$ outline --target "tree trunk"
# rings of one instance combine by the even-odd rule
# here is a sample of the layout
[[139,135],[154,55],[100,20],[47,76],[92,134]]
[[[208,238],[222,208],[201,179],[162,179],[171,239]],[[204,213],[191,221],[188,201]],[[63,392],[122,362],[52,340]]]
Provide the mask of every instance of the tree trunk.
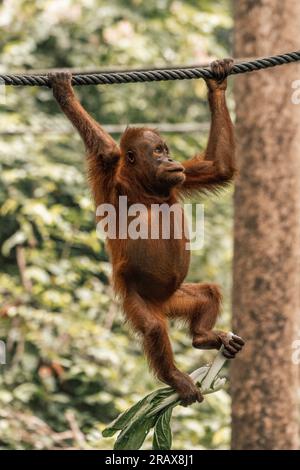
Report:
[[[292,344],[298,333],[300,266],[299,262],[300,234],[300,105],[292,104],[292,82],[300,78],[300,65],[286,65],[239,76],[235,79],[235,92],[237,119],[236,133],[239,174],[236,186],[235,201],[233,311],[233,330],[247,341],[244,351],[233,361],[231,369],[232,411],[232,449],[298,449],[298,366],[292,362]],[[299,49],[300,16],[300,0],[235,0],[235,57],[254,57],[282,53]]]

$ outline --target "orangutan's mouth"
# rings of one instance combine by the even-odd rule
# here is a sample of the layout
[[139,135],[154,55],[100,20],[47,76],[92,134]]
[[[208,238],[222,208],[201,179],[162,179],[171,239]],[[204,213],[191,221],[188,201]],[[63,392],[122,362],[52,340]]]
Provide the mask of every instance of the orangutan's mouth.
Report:
[[180,173],[184,172],[184,168],[182,167],[174,167],[169,169],[166,171],[173,173],[175,173],[180,172]]

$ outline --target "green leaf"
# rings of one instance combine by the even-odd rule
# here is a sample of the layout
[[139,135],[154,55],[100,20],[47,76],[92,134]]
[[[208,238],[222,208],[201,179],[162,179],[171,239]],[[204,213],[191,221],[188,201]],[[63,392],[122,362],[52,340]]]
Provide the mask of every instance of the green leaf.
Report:
[[30,383],[24,383],[15,388],[14,392],[13,392],[15,399],[19,400],[24,403],[28,403],[38,391],[38,386],[34,384]]
[[107,428],[102,433],[104,437],[110,437],[118,430],[122,429],[122,431],[119,435],[115,443],[114,448],[116,450],[138,450],[142,445],[146,437],[150,430],[155,424],[159,416],[157,413],[157,415],[147,416],[151,410],[156,406],[157,402],[174,392],[169,388],[163,388],[165,389],[160,389],[146,396],[146,397],[124,413]]
[[129,425],[131,420],[136,417],[142,415],[140,414],[146,412],[152,397],[153,397],[154,393],[151,393],[138,402],[133,406],[124,412],[120,415],[106,428],[102,432],[103,437],[109,437],[113,436],[116,432],[125,428],[125,426]]
[[23,244],[26,240],[26,235],[20,230],[16,232],[13,235],[5,241],[2,246],[2,254],[5,256],[9,256],[9,255],[11,251],[15,246],[19,244]]
[[173,407],[170,407],[161,415],[157,421],[154,429],[153,444],[153,450],[170,450],[172,445],[172,433],[170,425],[171,416],[172,416]]
[[137,419],[132,421],[129,425],[125,427],[118,437],[116,441],[114,446],[114,450],[138,450],[142,445],[146,437],[150,430],[154,425],[156,421],[157,417],[155,416],[148,418],[142,416]]

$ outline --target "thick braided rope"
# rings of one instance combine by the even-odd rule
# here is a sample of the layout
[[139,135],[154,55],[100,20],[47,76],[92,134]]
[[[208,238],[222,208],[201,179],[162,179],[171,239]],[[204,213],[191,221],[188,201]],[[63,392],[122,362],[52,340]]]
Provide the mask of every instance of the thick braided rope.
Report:
[[[72,85],[87,85],[110,84],[138,82],[144,82],[191,79],[204,78],[214,78],[212,71],[208,68],[194,68],[173,68],[149,70],[135,70],[123,72],[115,72],[76,74],[72,75]],[[235,64],[230,71],[230,75],[255,71],[298,61],[300,61],[300,51],[288,53]],[[8,75],[0,75],[0,84],[19,86],[43,86],[50,87],[47,75],[32,75],[28,74]]]

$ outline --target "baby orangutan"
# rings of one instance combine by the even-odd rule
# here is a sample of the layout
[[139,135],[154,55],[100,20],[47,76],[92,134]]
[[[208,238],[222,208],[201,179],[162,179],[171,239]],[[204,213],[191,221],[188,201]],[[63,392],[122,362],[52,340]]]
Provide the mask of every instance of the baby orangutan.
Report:
[[[120,196],[127,196],[129,203],[141,203],[146,206],[149,219],[151,214],[151,205],[164,203],[170,206],[189,194],[217,189],[229,183],[235,175],[234,136],[233,127],[225,100],[226,78],[232,66],[232,59],[226,59],[210,64],[215,78],[206,80],[211,114],[211,127],[207,147],[204,153],[182,163],[174,161],[164,140],[157,131],[149,128],[127,128],[121,138],[119,145],[83,108],[75,96],[71,83],[71,74],[64,72],[50,74],[49,78],[53,93],[62,110],[79,132],[86,147],[89,179],[96,206],[108,202],[118,209]],[[107,244],[113,269],[113,281],[115,290],[122,300],[125,316],[135,330],[142,337],[144,349],[151,367],[158,377],[177,391],[184,406],[203,399],[201,393],[190,377],[176,367],[167,330],[167,320],[171,318],[182,318],[188,323],[194,348],[204,349],[218,349],[224,344],[224,355],[228,358],[234,358],[244,345],[244,341],[235,335],[229,340],[226,333],[213,329],[220,310],[221,296],[219,288],[212,283],[183,283],[189,268],[190,256],[186,246],[187,239],[182,231],[182,238],[138,239],[108,238]],[[175,222],[171,220],[170,235]]]

